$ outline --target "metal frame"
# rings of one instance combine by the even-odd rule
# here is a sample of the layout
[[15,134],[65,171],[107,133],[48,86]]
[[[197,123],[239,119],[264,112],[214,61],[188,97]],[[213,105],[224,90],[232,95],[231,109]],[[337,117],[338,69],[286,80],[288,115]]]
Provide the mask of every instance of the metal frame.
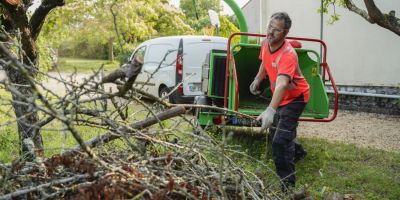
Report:
[[[299,119],[299,121],[322,122],[328,122],[332,121],[336,118],[338,110],[338,106],[339,94],[331,72],[328,63],[326,62],[327,48],[325,42],[321,40],[317,39],[306,38],[292,37],[287,37],[287,39],[306,41],[313,42],[317,42],[321,44],[323,48],[323,60],[320,64],[322,75],[322,79],[325,85],[326,80],[325,77],[326,72],[330,81],[334,91],[335,96],[334,103],[334,107],[332,115],[326,119],[302,118]],[[238,32],[230,35],[227,46],[226,69],[225,80],[224,103],[224,107],[227,108],[228,106],[227,102],[228,94],[228,90],[229,76],[230,75],[229,68],[231,60],[232,62],[232,70],[233,76],[235,83],[235,103],[234,107],[235,111],[238,111],[238,91],[237,87],[238,82],[236,74],[236,68],[233,56],[231,54],[231,42],[233,37],[238,35],[243,36],[266,37],[266,34],[258,34],[242,32]]]

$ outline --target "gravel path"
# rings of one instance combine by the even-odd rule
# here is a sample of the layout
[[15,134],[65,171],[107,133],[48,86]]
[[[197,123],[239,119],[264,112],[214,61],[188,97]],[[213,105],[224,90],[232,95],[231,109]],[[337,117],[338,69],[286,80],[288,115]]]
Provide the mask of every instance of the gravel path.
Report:
[[314,137],[327,139],[331,141],[337,141],[349,144],[355,144],[359,146],[400,152],[400,116],[390,116],[386,115],[357,112],[343,111],[339,111],[337,118],[333,122],[323,123],[301,122],[298,129],[299,137]]

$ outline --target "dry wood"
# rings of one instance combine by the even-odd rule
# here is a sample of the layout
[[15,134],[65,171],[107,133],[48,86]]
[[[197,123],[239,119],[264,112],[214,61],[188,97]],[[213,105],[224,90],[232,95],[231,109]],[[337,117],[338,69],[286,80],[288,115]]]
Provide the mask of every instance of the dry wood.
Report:
[[[181,107],[177,107],[172,109],[171,109],[161,113],[156,116],[148,118],[144,120],[134,123],[129,126],[130,129],[125,127],[119,128],[117,132],[121,132],[129,134],[132,131],[129,129],[140,130],[143,129],[160,122],[183,114],[186,112],[185,108]],[[91,139],[86,142],[86,145],[92,148],[98,146],[96,145],[107,143],[111,141],[119,138],[123,136],[124,135],[118,135],[113,132],[109,132],[99,136]],[[82,148],[80,146],[76,146],[72,151],[71,149],[72,152],[77,151],[78,151]],[[64,152],[69,155],[69,150],[68,152]]]
[[0,195],[0,200],[2,200],[11,199],[28,193],[39,190],[46,187],[54,186],[65,183],[76,181],[80,179],[84,179],[89,177],[92,176],[88,174],[84,174],[82,175],[75,175],[75,176],[62,179],[53,181],[48,183],[43,184],[36,186],[31,187],[18,190],[14,192],[1,196]]
[[[71,133],[79,145],[68,151],[53,156],[44,162],[47,173],[38,173],[37,163],[24,166],[0,165],[1,180],[0,199],[16,198],[89,199],[125,199],[132,198],[155,199],[216,199],[220,198],[231,199],[281,199],[285,197],[275,191],[280,189],[280,179],[273,179],[265,182],[252,173],[245,170],[240,163],[236,163],[233,154],[242,156],[257,164],[268,177],[275,177],[272,170],[263,161],[257,160],[236,149],[230,149],[225,140],[220,141],[203,132],[197,135],[192,132],[199,129],[193,116],[184,115],[187,108],[206,109],[215,109],[223,114],[251,119],[255,117],[211,106],[182,104],[178,105],[171,104],[132,87],[136,77],[140,70],[142,62],[134,62],[112,72],[99,81],[97,72],[81,81],[77,80],[77,73],[58,79],[47,74],[42,75],[59,83],[65,87],[65,93],[59,94],[49,88],[47,84],[35,80],[30,74],[41,73],[32,68],[32,73],[27,73],[24,65],[13,60],[16,69],[25,76],[28,85],[32,90],[34,97],[26,97],[14,87],[21,86],[11,82],[0,82],[0,86],[22,100],[8,99],[0,96],[2,106],[5,101],[8,105],[21,104],[29,108],[25,114],[39,113],[42,119],[29,127],[49,131],[50,134],[64,134],[65,139]],[[91,128],[104,134],[86,141],[82,139],[84,134],[79,127]],[[145,151],[149,153],[142,156],[140,150],[128,137],[146,141]],[[245,132],[256,135],[262,134],[257,128],[243,129],[236,127],[226,127],[235,132]],[[116,93],[104,88],[104,83],[110,83],[121,86]],[[137,114],[151,116],[141,121],[131,121],[129,125],[126,120],[135,118]],[[121,137],[121,143],[100,146]],[[145,129],[159,122],[160,128]],[[152,101],[141,101],[142,96],[151,97]],[[11,63],[9,59],[0,58],[0,63]],[[58,147],[61,152],[66,148],[62,145]],[[106,174],[105,176],[95,176],[99,173]],[[35,152],[35,148],[30,148],[29,152]],[[160,123],[168,119],[168,123]],[[7,116],[13,115],[7,112]]]

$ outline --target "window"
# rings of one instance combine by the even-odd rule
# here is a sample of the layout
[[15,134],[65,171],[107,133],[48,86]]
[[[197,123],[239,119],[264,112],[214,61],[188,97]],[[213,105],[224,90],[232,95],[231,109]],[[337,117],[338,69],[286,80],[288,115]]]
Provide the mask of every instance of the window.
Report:
[[176,49],[174,49],[172,45],[168,44],[152,44],[154,45],[150,45],[146,62],[149,63],[154,63],[158,64],[162,61],[163,61],[164,56],[166,56],[164,61],[163,64],[164,66],[173,64],[176,58],[176,53],[177,55]]
[[146,46],[143,46],[141,47],[135,51],[133,55],[132,55],[130,60],[132,60],[136,58],[139,60],[144,61],[144,58],[146,50]]

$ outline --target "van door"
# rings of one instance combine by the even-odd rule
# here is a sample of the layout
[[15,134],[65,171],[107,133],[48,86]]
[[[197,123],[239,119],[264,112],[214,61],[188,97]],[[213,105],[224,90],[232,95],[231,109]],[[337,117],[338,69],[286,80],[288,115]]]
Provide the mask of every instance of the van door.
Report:
[[146,91],[148,91],[148,89],[145,84],[144,84],[148,77],[146,73],[144,73],[146,65],[147,53],[147,47],[146,45],[137,48],[132,55],[130,59],[131,60],[138,56],[142,57],[143,59],[143,65],[140,73],[139,73],[133,86],[134,87],[141,90]]
[[185,96],[194,96],[202,94],[201,89],[201,68],[207,54],[213,49],[218,49],[222,50],[226,49],[226,43],[222,42],[215,43],[212,39],[202,39],[201,41],[193,42],[189,42],[183,47],[184,51],[183,64],[183,78],[184,82],[183,87],[183,91]]
[[144,76],[143,77],[144,79],[140,81],[144,86],[145,90],[154,95],[159,96],[160,85],[164,85],[168,87],[173,87],[175,80],[175,70],[174,70],[176,54],[176,49],[172,44],[166,43],[158,43],[156,44],[152,44],[148,45],[148,49],[145,58],[145,62],[143,66],[142,72]]

